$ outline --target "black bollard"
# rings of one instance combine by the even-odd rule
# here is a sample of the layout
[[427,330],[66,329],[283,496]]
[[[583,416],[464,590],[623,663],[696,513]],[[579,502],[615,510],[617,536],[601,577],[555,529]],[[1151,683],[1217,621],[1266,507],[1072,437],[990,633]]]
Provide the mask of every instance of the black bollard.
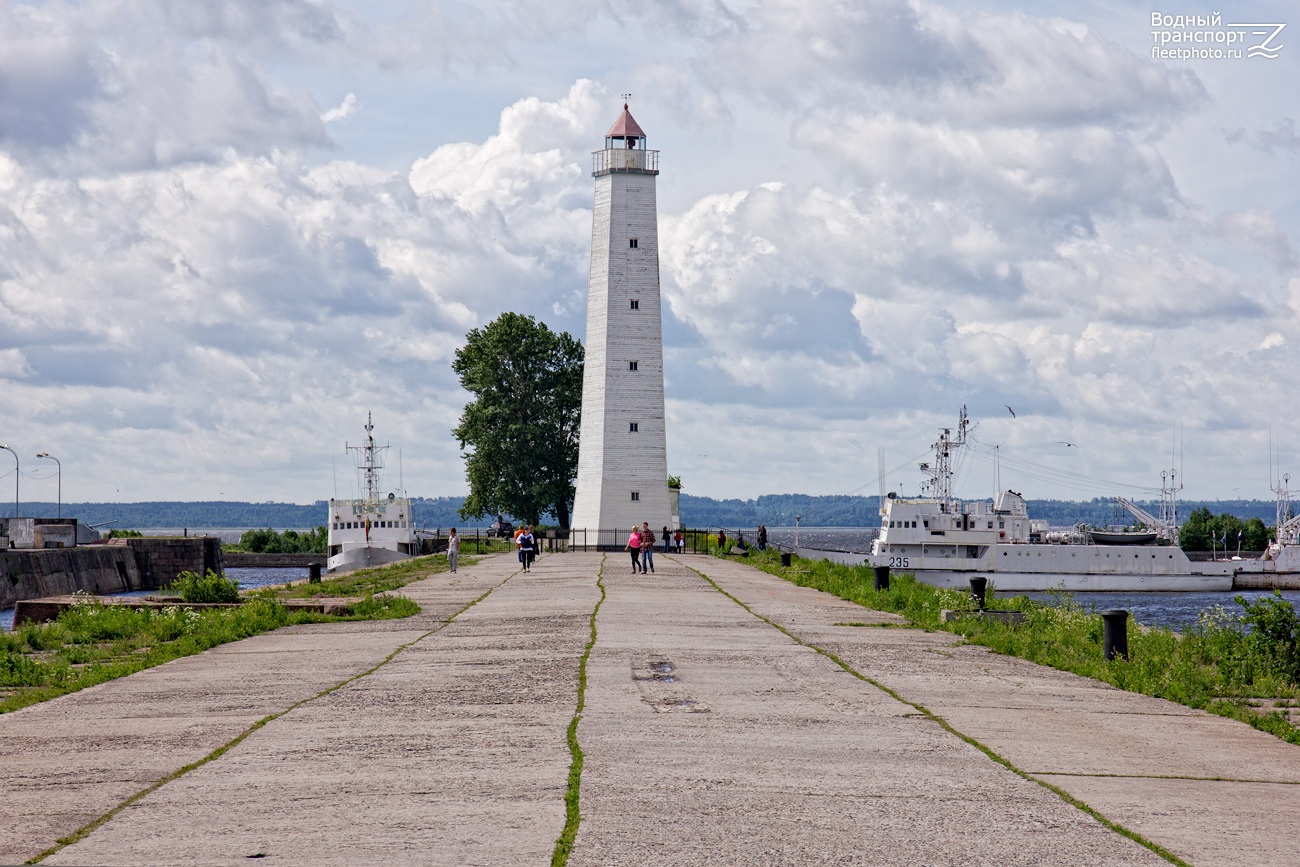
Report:
[[978,576],[969,579],[970,587],[970,596],[972,601],[978,610],[985,610],[986,604],[987,578]]
[[780,562],[783,567],[787,567],[791,566],[792,555],[788,552],[781,552],[780,557]]
[[1128,610],[1105,610],[1100,613],[1103,620],[1103,649],[1104,659],[1109,661],[1119,657],[1125,660],[1129,659],[1127,637],[1127,619],[1129,614]]
[[320,583],[321,579],[321,564],[317,563],[311,563],[309,566],[309,583]]
[[890,567],[886,566],[873,566],[874,580],[874,589],[877,591],[884,591],[889,589],[890,583]]

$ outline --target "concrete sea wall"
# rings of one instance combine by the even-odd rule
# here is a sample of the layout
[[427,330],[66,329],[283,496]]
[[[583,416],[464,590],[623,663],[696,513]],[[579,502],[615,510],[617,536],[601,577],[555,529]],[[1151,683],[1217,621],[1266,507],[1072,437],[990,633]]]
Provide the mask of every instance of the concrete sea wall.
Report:
[[0,550],[0,608],[13,607],[18,600],[70,594],[80,591],[96,594],[109,594],[140,590],[154,590],[170,584],[181,572],[190,571],[202,574],[209,570],[221,573],[223,568],[220,540],[212,537],[152,538],[117,540],[109,544],[68,548]]

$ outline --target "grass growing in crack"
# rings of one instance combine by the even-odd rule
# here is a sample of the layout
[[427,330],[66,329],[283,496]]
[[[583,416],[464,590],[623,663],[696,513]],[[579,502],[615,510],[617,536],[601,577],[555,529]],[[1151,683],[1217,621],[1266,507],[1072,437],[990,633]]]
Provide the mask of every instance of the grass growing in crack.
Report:
[[871,568],[797,559],[787,568],[781,566],[775,552],[751,552],[748,563],[794,583],[824,591],[869,608],[896,613],[915,626],[951,632],[965,640],[1001,653],[1106,682],[1119,688],[1161,698],[1243,721],[1291,743],[1300,744],[1300,729],[1291,724],[1284,710],[1262,712],[1251,704],[1259,698],[1282,699],[1286,705],[1300,699],[1300,618],[1280,594],[1251,602],[1237,597],[1238,612],[1221,607],[1203,613],[1195,627],[1181,633],[1161,628],[1129,629],[1129,659],[1104,660],[1102,651],[1103,627],[1099,614],[1067,596],[1050,605],[1020,597],[996,597],[991,584],[988,600],[990,608],[1024,611],[1023,624],[1009,625],[995,620],[965,619],[945,624],[938,619],[941,609],[970,609],[968,594],[957,590],[933,588],[919,582],[910,574],[894,574],[888,590],[876,592]]
[[597,576],[597,586],[601,594],[590,616],[589,637],[579,664],[577,698],[574,714],[566,731],[566,739],[572,756],[565,798],[566,823],[554,847],[551,863],[552,867],[564,867],[568,861],[580,822],[580,807],[581,779],[585,756],[578,740],[578,728],[585,705],[588,661],[597,639],[597,615],[606,598],[606,591],[603,580],[604,557],[602,560],[601,569]]

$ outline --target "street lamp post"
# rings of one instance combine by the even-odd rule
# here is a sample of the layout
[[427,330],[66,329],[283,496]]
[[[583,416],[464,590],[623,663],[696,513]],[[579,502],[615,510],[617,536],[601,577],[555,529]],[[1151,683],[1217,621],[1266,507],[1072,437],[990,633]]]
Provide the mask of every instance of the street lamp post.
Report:
[[20,464],[17,452],[7,445],[0,445],[0,449],[9,450],[15,459],[15,496],[14,517],[18,518],[19,498],[19,474]]
[[59,459],[47,453],[42,452],[36,455],[37,458],[43,458],[52,460],[56,462],[57,494],[57,518],[61,520],[61,463]]

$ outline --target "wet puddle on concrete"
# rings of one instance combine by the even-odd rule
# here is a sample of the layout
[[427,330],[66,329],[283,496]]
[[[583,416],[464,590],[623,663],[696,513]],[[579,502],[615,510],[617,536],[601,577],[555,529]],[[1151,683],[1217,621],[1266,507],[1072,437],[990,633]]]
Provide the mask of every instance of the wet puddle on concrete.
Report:
[[707,713],[710,709],[699,701],[684,694],[680,685],[680,672],[673,660],[661,655],[652,655],[642,664],[632,663],[632,679],[636,683],[642,698],[656,713]]

